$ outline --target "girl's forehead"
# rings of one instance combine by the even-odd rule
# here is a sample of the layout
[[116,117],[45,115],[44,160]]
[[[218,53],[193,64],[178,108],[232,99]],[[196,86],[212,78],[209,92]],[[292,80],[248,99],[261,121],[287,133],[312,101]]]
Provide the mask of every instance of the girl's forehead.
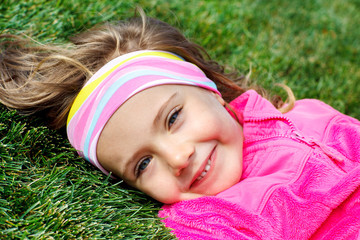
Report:
[[130,139],[135,135],[145,132],[162,119],[164,119],[167,115],[174,107],[184,105],[190,98],[193,99],[200,98],[201,96],[210,92],[199,87],[182,85],[160,85],[162,86],[157,86],[141,91],[130,98],[120,107],[114,113],[105,126],[101,134],[101,137],[111,136],[116,135],[126,139]]
[[142,91],[129,98],[123,105],[119,107],[111,117],[105,126],[100,136],[106,136],[109,134],[113,135],[115,132],[123,137],[130,138],[133,134],[141,129],[144,130],[148,127],[157,119],[159,114],[164,113],[167,107],[171,107],[174,102],[184,96],[184,91],[187,91],[185,86],[175,85],[164,85],[160,86],[156,86]]

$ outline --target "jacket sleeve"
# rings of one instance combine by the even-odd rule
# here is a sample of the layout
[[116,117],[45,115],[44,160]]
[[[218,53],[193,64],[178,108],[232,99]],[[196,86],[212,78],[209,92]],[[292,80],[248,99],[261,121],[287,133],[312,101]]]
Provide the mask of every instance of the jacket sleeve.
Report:
[[331,120],[327,128],[325,133],[323,142],[327,145],[331,147],[336,150],[348,159],[352,164],[348,165],[349,169],[352,169],[359,166],[360,160],[360,122],[356,119],[339,113]]
[[[322,143],[325,149],[331,149],[329,156],[342,161],[333,161],[346,175],[343,180],[339,179],[339,184],[328,193],[333,197],[337,195],[336,199],[344,198],[343,202],[337,207],[332,209],[331,213],[312,237],[311,239],[359,239],[360,233],[360,208],[359,204],[360,198],[360,140],[360,121],[356,119],[338,112],[326,104],[316,100],[305,100],[299,102],[293,111],[289,115],[293,118],[295,123],[298,119],[297,126],[304,132],[306,132],[308,137],[315,139]],[[301,118],[298,114],[306,117]]]
[[334,209],[327,219],[312,237],[313,240],[317,239],[321,240],[328,239],[360,239],[360,207],[359,203],[360,199],[360,129],[360,123],[357,119],[341,114],[337,114],[329,123],[324,136],[323,142],[344,157],[344,161],[336,164],[349,175],[339,186],[339,191],[348,196],[338,207]]
[[160,216],[166,227],[172,229],[172,233],[179,239],[200,239],[204,240],[211,239],[279,239],[273,235],[271,224],[260,216],[252,214],[243,209],[239,208],[237,205],[216,197],[203,197],[197,199],[185,201],[170,205],[165,205],[159,213]]

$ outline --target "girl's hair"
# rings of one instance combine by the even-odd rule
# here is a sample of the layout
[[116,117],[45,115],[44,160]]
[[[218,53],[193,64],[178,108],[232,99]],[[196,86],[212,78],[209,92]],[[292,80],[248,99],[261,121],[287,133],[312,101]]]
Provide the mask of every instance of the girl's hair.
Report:
[[[159,20],[147,17],[141,12],[141,17],[135,17],[127,21],[121,21],[116,24],[107,23],[101,26],[97,26],[71,38],[70,44],[47,45],[41,44],[31,39],[9,34],[0,35],[1,40],[0,71],[0,102],[8,107],[17,109],[28,114],[39,113],[46,116],[49,125],[56,129],[65,126],[68,113],[73,101],[87,80],[99,69],[109,61],[123,54],[138,50],[160,50],[172,52],[181,56],[186,60],[195,64],[203,70],[207,77],[213,80],[226,101],[230,101],[250,88],[257,90],[262,95],[267,97],[266,91],[257,86],[249,86],[247,78],[236,73],[225,73],[224,67],[212,60],[203,48],[185,38],[183,34],[173,27]],[[279,108],[284,105],[280,98],[271,99],[275,107]],[[291,90],[287,91],[291,99]]]

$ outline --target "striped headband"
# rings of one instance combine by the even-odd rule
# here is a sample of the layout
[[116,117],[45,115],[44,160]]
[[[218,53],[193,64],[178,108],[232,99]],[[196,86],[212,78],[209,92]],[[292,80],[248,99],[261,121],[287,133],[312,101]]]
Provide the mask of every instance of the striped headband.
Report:
[[98,140],[101,133],[107,122],[117,109],[128,99],[137,93],[148,88],[160,85],[171,84],[189,85],[198,86],[213,91],[220,95],[214,83],[195,65],[170,52],[151,50],[143,50],[125,54],[110,61],[94,74],[81,90],[72,105],[68,116],[67,125],[67,132],[68,138],[72,146],[78,151],[79,155],[86,159],[106,174],[110,173],[104,169],[98,161],[96,152]]

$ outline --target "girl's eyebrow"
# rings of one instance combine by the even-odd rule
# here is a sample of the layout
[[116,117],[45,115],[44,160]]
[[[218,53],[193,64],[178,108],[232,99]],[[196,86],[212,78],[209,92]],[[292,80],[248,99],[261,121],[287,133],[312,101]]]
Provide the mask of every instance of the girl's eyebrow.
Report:
[[154,119],[153,124],[154,129],[156,126],[157,128],[157,126],[160,121],[162,115],[163,115],[166,108],[170,103],[174,99],[178,96],[178,92],[175,92],[174,94],[170,96],[168,100],[163,103]]

